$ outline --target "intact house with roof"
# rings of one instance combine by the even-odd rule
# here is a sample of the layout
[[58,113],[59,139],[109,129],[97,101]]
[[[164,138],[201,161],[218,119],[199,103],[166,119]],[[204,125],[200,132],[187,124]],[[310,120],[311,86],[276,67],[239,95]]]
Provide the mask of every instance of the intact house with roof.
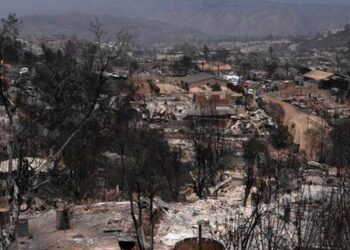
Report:
[[341,90],[346,90],[349,88],[350,78],[349,76],[346,76],[330,72],[318,70],[311,70],[303,75],[304,80],[308,81],[312,81],[317,84],[319,88],[329,89],[333,88],[337,88]]
[[307,83],[311,83],[310,82],[316,85],[320,88],[327,89],[335,89],[339,98],[344,99],[342,98],[349,99],[350,97],[350,76],[341,75],[339,74],[325,71],[317,70],[311,70],[303,75],[304,81],[304,86],[306,82]]
[[231,83],[223,78],[216,76],[212,74],[202,72],[194,75],[191,75],[181,78],[181,86],[189,92],[193,96],[193,100],[199,107],[218,106],[225,106],[234,104],[235,100],[242,95],[235,92],[230,87]]
[[228,82],[228,81],[223,78],[217,76],[209,73],[202,72],[197,74],[191,75],[181,78],[181,86],[185,89],[191,92],[194,92],[202,90],[207,91],[221,91],[224,87],[226,90]]

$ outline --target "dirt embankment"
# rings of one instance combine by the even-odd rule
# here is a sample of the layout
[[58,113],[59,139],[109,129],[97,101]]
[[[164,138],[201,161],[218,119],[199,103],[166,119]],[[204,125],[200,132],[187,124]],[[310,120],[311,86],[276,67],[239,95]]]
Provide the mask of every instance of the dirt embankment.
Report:
[[[289,131],[293,137],[293,140],[295,144],[299,145],[300,151],[304,153],[306,158],[309,160],[318,160],[321,145],[323,140],[326,136],[330,130],[328,123],[320,117],[299,110],[294,106],[290,104],[284,102],[277,97],[268,96],[264,96],[264,102],[276,105],[277,108],[272,110],[280,110],[280,119],[286,127],[287,126]],[[276,114],[272,115],[276,117]]]

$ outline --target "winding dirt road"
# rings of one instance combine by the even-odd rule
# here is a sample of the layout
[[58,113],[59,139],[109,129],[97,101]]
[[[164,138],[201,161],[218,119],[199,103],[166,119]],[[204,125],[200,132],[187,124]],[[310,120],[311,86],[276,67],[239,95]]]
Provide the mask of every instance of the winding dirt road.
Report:
[[290,133],[292,134],[294,143],[300,146],[300,150],[304,153],[307,160],[318,160],[319,147],[323,138],[327,135],[330,130],[330,127],[327,122],[322,118],[302,111],[290,104],[282,101],[279,97],[275,97],[266,95],[263,98],[266,103],[276,104],[281,106],[285,113],[283,118],[281,117],[285,126],[287,126]]

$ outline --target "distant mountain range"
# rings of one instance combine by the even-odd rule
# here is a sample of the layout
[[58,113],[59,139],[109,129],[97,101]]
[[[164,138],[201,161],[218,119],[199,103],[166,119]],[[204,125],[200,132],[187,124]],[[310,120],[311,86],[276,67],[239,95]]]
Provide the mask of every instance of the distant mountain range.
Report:
[[155,11],[154,16],[157,20],[166,21],[171,20],[171,23],[179,26],[186,25],[214,36],[230,36],[237,37],[246,36],[250,37],[259,36],[274,35],[287,36],[291,35],[295,36],[313,33],[333,28],[341,27],[350,21],[350,6],[324,5],[281,4],[261,1],[238,3],[232,2],[225,4],[204,4],[200,5],[190,4],[180,6],[177,4],[167,11],[161,10]]
[[[329,29],[343,27],[346,23],[350,23],[350,0],[344,0],[97,0],[0,0],[0,15],[4,16],[7,12],[16,12],[21,16],[27,16],[23,19],[29,23],[25,26],[35,32],[58,31],[63,32],[72,30],[79,33],[84,23],[88,18],[84,18],[80,21],[70,17],[66,20],[62,20],[67,13],[83,13],[88,16],[105,16],[108,26],[114,30],[120,29],[124,26],[131,26],[140,33],[141,41],[172,40],[181,37],[204,35],[208,37],[259,37],[268,35],[293,36],[312,34]],[[85,33],[84,28],[81,33]]]
[[76,35],[88,39],[93,38],[91,30],[91,23],[97,19],[103,24],[103,28],[106,34],[106,38],[115,38],[120,31],[127,31],[132,35],[134,40],[137,44],[148,45],[155,43],[161,43],[178,42],[195,38],[205,37],[205,35],[200,32],[190,28],[179,27],[158,21],[149,20],[137,18],[130,18],[107,16],[93,16],[85,14],[73,13],[68,14],[48,15],[40,15],[24,16],[20,18],[23,22],[22,27],[22,33],[26,34],[43,36],[48,35]]

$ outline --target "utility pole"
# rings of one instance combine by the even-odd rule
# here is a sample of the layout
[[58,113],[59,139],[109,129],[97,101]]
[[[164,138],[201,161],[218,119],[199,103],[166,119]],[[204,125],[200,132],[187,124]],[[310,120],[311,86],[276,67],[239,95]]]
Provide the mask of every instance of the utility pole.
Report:
[[10,136],[8,148],[8,153],[9,157],[8,164],[8,171],[7,186],[7,190],[6,188],[7,195],[11,195],[9,193],[9,187],[11,187],[13,183],[12,174],[13,176],[13,137],[11,134]]
[[217,75],[220,76],[220,63],[218,60],[217,64],[218,62],[217,67]]
[[324,147],[324,141],[325,125],[325,115],[326,111],[325,108],[325,104],[323,107],[323,114],[321,134],[321,147],[320,158],[322,162],[324,161],[323,157]]
[[202,250],[203,249],[202,244],[202,229],[203,221],[201,220],[197,222],[198,228],[198,250]]

